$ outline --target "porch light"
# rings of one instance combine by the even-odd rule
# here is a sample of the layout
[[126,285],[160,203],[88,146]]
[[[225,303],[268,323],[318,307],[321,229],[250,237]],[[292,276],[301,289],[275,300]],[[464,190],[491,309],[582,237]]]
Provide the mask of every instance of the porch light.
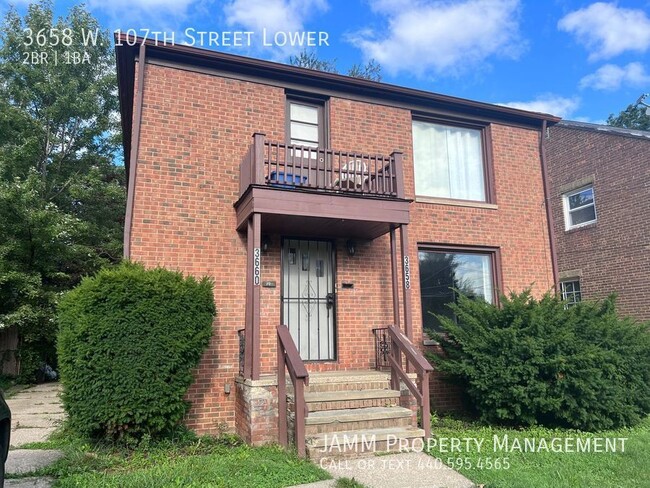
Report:
[[269,236],[268,235],[264,235],[262,239],[262,250],[263,252],[267,252],[268,251],[271,244],[271,240]]
[[354,256],[356,252],[356,242],[352,240],[348,240],[346,244],[349,256]]

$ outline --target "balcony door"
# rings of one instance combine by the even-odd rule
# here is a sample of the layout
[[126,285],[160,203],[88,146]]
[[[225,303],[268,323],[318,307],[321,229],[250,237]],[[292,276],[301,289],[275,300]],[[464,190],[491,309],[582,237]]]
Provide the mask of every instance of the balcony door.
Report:
[[329,361],[336,359],[335,342],[335,308],[334,275],[335,266],[333,249],[331,241],[284,239],[282,251],[282,321],[289,329],[302,359],[306,361]]

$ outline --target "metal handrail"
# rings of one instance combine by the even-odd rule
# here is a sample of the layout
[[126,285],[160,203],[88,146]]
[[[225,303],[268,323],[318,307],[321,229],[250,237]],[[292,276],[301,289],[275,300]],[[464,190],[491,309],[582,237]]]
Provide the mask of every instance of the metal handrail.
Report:
[[[421,409],[422,426],[425,432],[425,437],[430,438],[430,409],[429,386],[429,375],[433,370],[432,366],[410,340],[406,335],[401,332],[398,328],[393,325],[388,327],[388,332],[391,339],[391,352],[388,358],[391,368],[391,389],[400,390],[399,380],[404,382],[416,399]],[[419,388],[411,379],[402,366],[402,353],[404,354],[407,363],[413,366],[420,382]]]
[[280,324],[277,328],[278,350],[278,369],[277,373],[278,385],[278,429],[279,441],[284,447],[288,447],[287,411],[286,370],[288,370],[294,389],[295,422],[294,427],[296,448],[300,457],[306,457],[305,434],[305,419],[308,413],[304,395],[305,386],[309,386],[309,374],[299,354],[288,328]]

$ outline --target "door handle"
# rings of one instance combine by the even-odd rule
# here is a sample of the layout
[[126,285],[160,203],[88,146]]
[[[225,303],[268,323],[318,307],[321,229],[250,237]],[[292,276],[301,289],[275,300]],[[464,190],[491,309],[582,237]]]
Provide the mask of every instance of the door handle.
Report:
[[326,296],[326,304],[328,309],[331,309],[334,305],[335,299],[335,297],[334,293],[328,293]]

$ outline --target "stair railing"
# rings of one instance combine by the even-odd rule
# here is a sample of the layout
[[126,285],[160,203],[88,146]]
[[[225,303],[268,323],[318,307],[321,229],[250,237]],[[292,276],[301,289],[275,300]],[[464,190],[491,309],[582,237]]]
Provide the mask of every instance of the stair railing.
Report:
[[[430,408],[429,385],[429,374],[434,369],[421,353],[406,336],[396,327],[393,325],[388,327],[388,331],[391,341],[390,355],[387,357],[391,367],[391,388],[395,390],[400,390],[400,379],[407,386],[417,401],[421,411],[422,426],[425,432],[425,438],[430,438]],[[405,371],[402,365],[402,353],[405,357],[407,366],[412,365],[418,377],[419,387],[414,383]]]
[[305,437],[305,419],[308,413],[304,395],[305,388],[309,383],[309,375],[304,363],[301,359],[295,344],[287,327],[280,324],[277,328],[278,352],[277,356],[278,366],[277,376],[278,384],[278,431],[279,441],[282,446],[288,447],[287,410],[286,373],[288,369],[294,390],[294,403],[295,415],[294,422],[295,444],[299,456],[304,458],[306,454]]

